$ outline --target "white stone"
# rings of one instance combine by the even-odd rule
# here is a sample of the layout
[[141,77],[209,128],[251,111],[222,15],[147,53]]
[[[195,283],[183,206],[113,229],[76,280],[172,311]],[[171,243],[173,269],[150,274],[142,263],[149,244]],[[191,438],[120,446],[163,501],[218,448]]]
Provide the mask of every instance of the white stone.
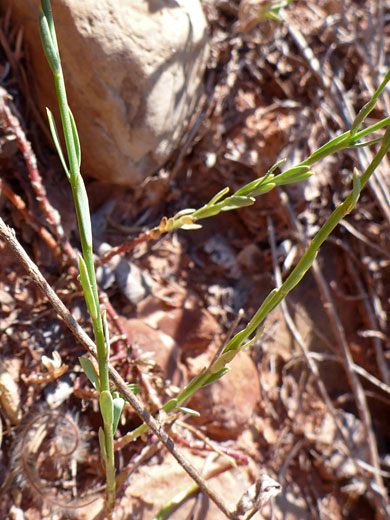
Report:
[[[207,25],[199,0],[98,0],[52,0],[53,14],[68,93],[69,103],[77,123],[82,147],[82,172],[106,181],[135,187],[166,161],[177,144],[200,91],[207,54]],[[42,51],[38,30],[38,13],[39,3],[35,0],[4,0],[12,6],[12,15],[17,25],[24,24],[27,56],[40,109],[49,106],[53,111],[56,106],[53,79]]]

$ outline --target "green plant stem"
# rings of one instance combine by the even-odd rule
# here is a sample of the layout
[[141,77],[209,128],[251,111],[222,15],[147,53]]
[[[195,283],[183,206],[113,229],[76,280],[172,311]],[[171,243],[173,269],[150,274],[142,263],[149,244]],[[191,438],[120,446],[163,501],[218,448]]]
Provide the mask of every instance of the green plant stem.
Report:
[[[347,197],[344,202],[335,209],[327,221],[321,228],[317,234],[311,241],[310,245],[296,266],[288,277],[278,290],[274,290],[270,293],[244,330],[239,333],[228,343],[223,352],[238,348],[237,344],[241,345],[263,322],[267,316],[301,280],[314,261],[320,247],[326,239],[335,228],[342,218],[352,210],[356,201],[356,195],[352,192]],[[382,145],[370,164],[360,179],[359,194],[370,177],[389,149],[390,145],[390,127],[388,127],[382,141]]]
[[[85,187],[80,171],[80,147],[76,127],[71,115],[67,100],[66,90],[56,38],[54,25],[49,0],[43,0],[40,16],[40,26],[42,42],[48,61],[53,73],[68,159],[69,171],[66,172],[71,185],[75,206],[80,236],[83,258],[87,272],[93,301],[92,306],[96,311],[92,317],[93,328],[98,357],[99,377],[99,392],[109,392],[108,353],[108,346],[105,338],[100,310],[93,255],[92,232],[88,199]],[[115,499],[115,471],[112,421],[109,425],[104,422],[105,454],[104,458],[106,466],[107,494],[107,510],[109,514],[113,510]]]
[[[248,345],[243,345],[262,325],[268,315],[287,295],[301,280],[311,266],[318,253],[320,247],[337,225],[353,208],[361,191],[378,165],[390,148],[390,127],[388,127],[383,138],[381,146],[368,167],[360,178],[355,173],[353,190],[340,205],[336,208],[311,242],[301,259],[288,277],[280,287],[271,291],[245,328],[235,335],[222,351],[222,356],[231,353],[229,360],[233,359],[238,351]],[[207,369],[203,369],[183,390],[177,397],[168,401],[162,408],[164,412],[168,413],[179,407],[195,392],[205,385],[213,372],[214,363]],[[147,432],[148,428],[145,423],[123,437],[120,442],[122,446],[132,441]]]
[[[63,129],[69,164],[70,178],[70,182],[74,200],[83,256],[87,269],[90,282],[97,308],[99,308],[99,302],[95,272],[93,254],[92,233],[88,199],[86,193],[78,162],[71,124],[66,92],[65,84],[62,71],[54,74],[54,78]],[[93,320],[93,326],[98,355],[100,391],[109,390],[108,365],[108,361],[106,358],[103,328],[100,311],[97,318]]]

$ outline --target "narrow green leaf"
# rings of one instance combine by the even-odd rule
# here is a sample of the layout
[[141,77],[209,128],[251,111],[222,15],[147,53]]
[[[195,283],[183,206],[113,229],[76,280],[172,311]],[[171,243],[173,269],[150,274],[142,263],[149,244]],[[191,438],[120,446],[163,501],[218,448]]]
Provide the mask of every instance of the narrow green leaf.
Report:
[[178,403],[178,399],[177,398],[173,398],[163,405],[162,409],[167,413],[171,412],[172,411],[176,408]]
[[92,232],[88,198],[84,183],[82,176],[79,173],[76,178],[71,178],[71,182],[74,196],[79,202],[78,207],[79,215],[80,235],[84,237],[86,247],[92,247]]
[[100,448],[102,455],[103,460],[106,462],[107,458],[107,452],[105,442],[105,438],[104,429],[103,431],[102,427],[99,427],[98,433],[98,437]]
[[282,159],[278,161],[268,170],[266,174],[266,178],[267,178],[274,173],[274,171],[278,168],[283,164],[285,163],[287,159],[285,158]]
[[237,350],[230,350],[226,352],[221,354],[217,360],[213,363],[209,369],[210,374],[214,374],[218,372],[234,359],[237,353]]
[[79,361],[82,367],[89,380],[95,389],[95,390],[99,391],[99,378],[96,370],[91,360],[84,356],[80,356],[82,357],[79,357]]
[[240,350],[242,350],[250,346],[260,337],[263,332],[265,328],[265,326],[262,326],[261,328],[260,326],[254,337],[246,343],[240,346]]
[[354,135],[358,130],[363,122],[374,108],[375,108],[376,102],[376,98],[372,98],[362,107],[352,123],[350,133],[351,131],[351,135]]
[[348,208],[348,212],[352,211],[352,210],[356,205],[360,195],[361,188],[360,177],[357,169],[355,168],[354,167],[353,176],[353,182],[352,197],[352,201],[350,207]]
[[123,398],[119,397],[117,397],[113,399],[113,435],[114,435],[117,429],[119,422],[122,410],[125,402]]
[[311,165],[316,162],[325,157],[347,146],[351,138],[350,131],[348,131],[334,138],[330,141],[311,154],[302,164]]
[[77,129],[73,114],[72,113],[69,107],[68,108],[73,138],[79,169],[81,165],[81,151],[79,138]]
[[56,45],[53,41],[47,18],[44,12],[40,8],[39,19],[39,28],[42,44],[47,61],[53,74],[59,74],[61,71],[61,67],[58,52]]
[[200,413],[190,408],[184,407],[179,407],[178,410],[182,411],[182,412],[190,415],[193,416],[199,417],[200,415]]
[[109,335],[108,324],[106,314],[106,310],[103,310],[101,315],[102,317],[103,327],[105,340],[106,350],[106,360],[109,360],[110,356],[110,339]]
[[276,176],[274,180],[291,178],[295,178],[296,176],[309,171],[310,167],[307,165],[299,165],[289,169],[277,176]]
[[56,51],[57,55],[59,55],[59,53],[56,35],[54,23],[50,1],[51,0],[42,0],[41,5],[43,11],[45,15],[48,25],[53,45]]
[[220,213],[222,208],[218,205],[213,206],[209,207],[207,205],[200,208],[194,212],[193,217],[197,219],[202,219],[211,217],[216,215]]
[[248,336],[247,329],[242,329],[244,330],[239,331],[229,342],[226,346],[223,352],[223,353],[227,352],[231,350],[235,351],[238,350],[243,342]]
[[82,286],[87,307],[93,321],[98,318],[98,309],[96,305],[95,299],[92,288],[89,278],[87,268],[83,257],[79,254],[79,260],[80,282]]
[[129,389],[130,389],[132,393],[136,395],[142,392],[142,390],[137,384],[133,383],[128,383],[127,385]]
[[270,181],[274,178],[274,171],[278,168],[284,163],[288,160],[284,158],[275,163],[267,172],[266,175],[249,183],[238,190],[234,194],[234,196],[255,196],[261,193],[267,193],[263,191],[256,192],[259,188]]
[[263,195],[271,191],[272,190],[277,186],[276,182],[267,182],[263,184],[251,193],[252,198],[253,197],[256,197],[260,195]]
[[277,292],[284,295],[288,294],[292,289],[296,287],[308,270],[312,265],[318,254],[318,250],[310,251],[310,245],[306,252],[302,257],[300,261],[301,263],[299,272],[294,273],[294,270],[288,278],[282,285]]
[[229,187],[226,187],[221,190],[207,203],[206,207],[209,207],[214,205],[225,195],[230,191]]
[[355,135],[362,123],[367,117],[374,108],[376,104],[377,99],[384,89],[390,80],[390,71],[388,71],[380,85],[372,97],[361,109],[357,115],[351,127],[351,135]]
[[112,426],[114,419],[114,412],[112,395],[109,390],[105,390],[100,393],[99,401],[101,414],[102,415],[104,424],[108,426]]
[[267,179],[271,180],[273,177],[273,175],[268,175],[268,174],[265,176],[250,182],[235,192],[233,196],[254,196],[254,192],[261,186],[265,183]]
[[56,126],[54,118],[52,113],[47,107],[46,109],[49,125],[53,140],[55,146],[62,165],[64,169],[67,176],[68,180],[70,180],[70,173],[63,154],[61,145]]
[[276,184],[279,186],[286,185],[298,182],[306,179],[312,176],[313,172],[311,171],[307,171],[309,172],[298,174],[296,174],[293,178],[293,176],[281,179],[280,182],[278,178],[276,178]]
[[221,210],[224,211],[228,211],[236,209],[247,206],[253,205],[255,201],[256,200],[252,197],[248,197],[238,196],[233,195],[233,196],[227,198],[218,205],[221,205]]
[[350,147],[355,148],[361,148],[373,145],[374,144],[376,144],[382,141],[382,137],[377,137],[379,138],[372,139],[368,141],[362,142],[358,142],[354,144],[351,144]]
[[202,227],[202,225],[193,223],[191,224],[182,224],[184,225],[180,226],[180,229],[187,230],[194,230],[201,229]]
[[227,367],[223,368],[220,371],[213,374],[205,381],[202,385],[203,388],[216,381],[225,375],[230,369]]

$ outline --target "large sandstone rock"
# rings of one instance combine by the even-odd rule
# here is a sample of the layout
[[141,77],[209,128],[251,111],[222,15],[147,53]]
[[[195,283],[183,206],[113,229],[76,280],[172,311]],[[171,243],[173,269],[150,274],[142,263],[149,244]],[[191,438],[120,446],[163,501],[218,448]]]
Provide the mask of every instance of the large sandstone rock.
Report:
[[[134,186],[151,174],[167,159],[177,144],[200,88],[207,52],[207,27],[199,0],[120,0],[114,2],[110,0],[52,0],[53,13],[68,92],[69,103],[77,121],[82,149],[82,171],[108,182]],[[14,22],[24,25],[28,59],[32,69],[31,80],[34,84],[40,108],[48,106],[53,110],[56,106],[53,80],[42,50],[38,30],[38,11],[40,2],[36,0],[5,0],[11,5]]]

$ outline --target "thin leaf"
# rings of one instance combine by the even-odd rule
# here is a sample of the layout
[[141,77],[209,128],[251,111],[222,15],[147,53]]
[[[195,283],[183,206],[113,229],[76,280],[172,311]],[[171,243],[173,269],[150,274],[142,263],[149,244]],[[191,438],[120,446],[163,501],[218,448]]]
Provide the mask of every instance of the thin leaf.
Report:
[[100,393],[99,401],[101,414],[102,415],[104,424],[108,426],[112,426],[114,419],[114,411],[112,395],[109,390],[105,390]]
[[106,314],[106,310],[103,310],[101,315],[102,317],[103,326],[105,342],[106,346],[106,359],[107,361],[110,357],[110,339],[109,335],[108,324]]
[[304,180],[312,176],[314,172],[310,171],[308,172],[294,175],[296,176],[294,177],[288,177],[284,179],[282,179],[278,182],[276,183],[278,186],[291,184],[294,183]]
[[197,219],[202,219],[211,217],[216,215],[220,213],[222,208],[218,205],[209,207],[210,206],[205,205],[193,213],[193,217]]
[[182,412],[192,416],[200,417],[200,413],[192,409],[185,407],[179,407],[178,410],[182,411]]
[[105,461],[107,460],[107,452],[105,442],[105,436],[104,431],[102,427],[99,427],[98,433],[98,437],[100,448],[104,462]]
[[390,80],[390,71],[388,71],[380,85],[372,97],[361,109],[357,115],[351,127],[351,135],[354,135],[358,130],[362,123],[367,117],[375,107],[377,99],[384,89]]
[[73,114],[72,113],[69,107],[68,108],[73,138],[79,169],[81,165],[81,151],[79,138],[77,129]]
[[71,182],[73,190],[74,198],[78,200],[78,204],[77,206],[79,213],[79,219],[80,233],[84,238],[86,247],[92,247],[92,232],[88,198],[84,183],[82,176],[79,173],[75,179],[71,178]]
[[[258,188],[259,189],[254,190],[251,194],[252,197],[256,197],[260,195],[263,195],[267,193],[273,189],[277,186],[276,182],[268,182],[263,184]],[[272,175],[271,179],[273,177]]]
[[64,169],[67,176],[68,180],[70,180],[70,173],[63,154],[62,149],[59,138],[55,122],[53,115],[50,109],[46,108],[47,115],[52,136],[53,140],[55,146],[62,165]]
[[83,369],[89,380],[95,389],[95,390],[99,391],[99,378],[96,370],[91,360],[86,357],[82,356],[80,358],[79,356],[79,361]]
[[361,148],[373,145],[374,144],[376,144],[382,141],[382,137],[377,137],[379,138],[372,139],[368,141],[363,142],[359,142],[350,146],[353,148]]
[[206,206],[209,207],[214,205],[225,195],[230,191],[229,187],[226,187],[221,190],[208,202]]
[[226,352],[221,354],[217,360],[213,363],[209,369],[209,372],[212,374],[219,372],[222,369],[229,363],[233,360],[237,353],[237,351],[235,350],[230,350]]
[[307,165],[311,165],[316,162],[325,157],[345,147],[350,139],[351,138],[350,131],[348,131],[336,137],[321,147],[312,154],[305,160],[304,160],[302,164]]
[[298,175],[303,174],[301,173],[306,173],[309,171],[310,167],[306,165],[298,165],[283,172],[279,175],[275,177],[274,181],[281,179],[294,178]]
[[61,67],[58,53],[58,49],[56,48],[56,44],[53,40],[51,32],[49,27],[48,20],[44,12],[40,8],[39,19],[39,28],[41,40],[45,55],[51,70],[52,70],[53,74],[58,75],[61,71]]
[[253,193],[269,179],[273,177],[273,175],[268,175],[268,174],[265,176],[260,178],[253,181],[252,181],[238,190],[234,193],[234,196],[254,196]]
[[353,182],[352,197],[352,201],[350,206],[348,210],[348,212],[352,211],[352,210],[356,205],[360,195],[361,188],[360,177],[357,169],[355,167],[353,174]]
[[92,320],[96,320],[98,317],[98,309],[96,305],[95,299],[91,284],[89,278],[87,268],[83,257],[79,254],[79,268],[80,274],[79,278],[82,286],[84,295],[88,310],[91,316]]
[[54,23],[50,1],[48,0],[42,0],[41,5],[47,21],[52,41],[55,51],[56,49],[57,56],[59,56],[59,52],[56,35]]
[[202,388],[203,388],[218,380],[226,374],[230,369],[227,367],[225,367],[218,372],[213,374],[202,384]]
[[255,200],[253,197],[249,197],[237,196],[233,195],[233,196],[227,198],[219,204],[222,205],[221,208],[222,211],[228,211],[236,209],[243,207],[249,206],[254,204]]
[[113,435],[114,435],[117,429],[119,422],[122,410],[125,402],[123,398],[119,397],[113,399],[113,426],[112,424],[113,431]]
[[[255,180],[249,183],[238,190],[234,194],[234,196],[239,196],[243,195],[250,196],[256,196],[256,191],[258,188],[274,178],[273,174],[276,169],[288,160],[284,158],[275,163],[267,172],[265,176]],[[262,191],[258,193],[263,193]]]
[[376,103],[376,99],[372,98],[362,107],[356,117],[351,126],[351,135],[354,135],[358,130],[363,122],[375,107]]

